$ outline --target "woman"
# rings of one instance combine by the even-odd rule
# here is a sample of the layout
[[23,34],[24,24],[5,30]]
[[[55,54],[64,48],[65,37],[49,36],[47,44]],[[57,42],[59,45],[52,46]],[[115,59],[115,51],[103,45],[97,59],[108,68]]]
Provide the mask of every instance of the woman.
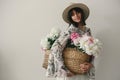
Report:
[[71,72],[65,67],[64,62],[62,56],[62,52],[65,47],[66,47],[67,43],[67,42],[70,38],[70,34],[73,32],[76,32],[80,34],[81,35],[85,34],[86,32],[89,35],[91,35],[90,28],[86,27],[85,24],[86,26],[85,20],[88,18],[89,14],[89,9],[85,4],[79,3],[75,3],[77,4],[73,4],[69,6],[64,10],[63,14],[63,18],[65,22],[69,23],[69,27],[68,28],[64,33],[64,34],[59,37],[54,43],[52,46],[51,51],[51,53],[49,57],[47,70],[47,74],[46,75],[50,77],[51,76],[57,77],[56,78],[56,80],[95,80],[95,73],[93,61],[94,61],[93,57],[92,56],[90,62],[86,62],[82,64],[80,64],[80,70],[81,68],[82,72],[86,72],[86,74],[82,75],[77,75]]

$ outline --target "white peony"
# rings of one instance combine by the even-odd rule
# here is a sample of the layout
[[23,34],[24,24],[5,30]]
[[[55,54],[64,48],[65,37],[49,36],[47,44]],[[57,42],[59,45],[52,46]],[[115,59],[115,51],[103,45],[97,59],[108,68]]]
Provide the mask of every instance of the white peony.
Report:
[[62,31],[58,28],[54,28],[56,27],[52,28],[50,33],[55,34],[60,34],[61,32]]
[[85,52],[89,55],[92,55],[92,53],[90,49],[88,47]]
[[[102,43],[97,39],[90,36],[87,36],[86,34],[82,36],[78,42],[78,40],[75,42],[74,43],[77,47],[76,43],[77,45],[79,41],[80,48],[82,48],[85,52],[86,53],[89,55],[94,55],[96,58],[99,54],[99,52],[102,47]],[[93,39],[93,42],[91,44],[89,40],[90,40]]]
[[49,49],[50,47],[50,43],[49,43],[47,38],[43,39],[41,39],[40,44],[43,49]]
[[81,38],[79,42],[80,43],[80,47],[84,50],[85,50],[85,45],[87,41],[85,40],[83,39],[85,38]]
[[[59,28],[52,28],[49,34],[43,39],[41,39],[40,44],[43,50],[44,49],[50,49],[51,45],[52,46],[51,42],[54,43],[52,41],[56,40],[60,35],[61,31]],[[48,40],[49,40],[49,41],[48,42]]]
[[60,36],[61,30],[58,28],[52,28],[50,32],[47,36],[47,38],[49,38],[53,40],[54,40]]
[[50,35],[49,33],[46,37],[52,40],[55,40],[55,36],[54,38],[55,35],[50,33]]
[[80,42],[80,38],[78,38],[74,40],[73,43],[77,46],[79,46],[80,45],[79,40]]

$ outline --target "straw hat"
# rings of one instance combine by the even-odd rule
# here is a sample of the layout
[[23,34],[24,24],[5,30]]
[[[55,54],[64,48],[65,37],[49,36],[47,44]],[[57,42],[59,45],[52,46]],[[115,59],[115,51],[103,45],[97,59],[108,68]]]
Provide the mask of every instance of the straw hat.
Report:
[[65,9],[63,12],[62,16],[64,21],[68,23],[70,23],[68,19],[67,20],[68,13],[71,9],[77,7],[82,9],[84,13],[85,17],[85,21],[88,17],[89,15],[89,9],[85,4],[81,3],[73,3],[73,4],[69,6],[66,8]]

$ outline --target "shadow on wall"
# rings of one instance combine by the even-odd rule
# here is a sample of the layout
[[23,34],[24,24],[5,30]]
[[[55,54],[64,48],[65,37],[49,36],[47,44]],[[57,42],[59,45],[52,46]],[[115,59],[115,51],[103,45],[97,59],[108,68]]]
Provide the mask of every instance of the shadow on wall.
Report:
[[102,46],[102,51],[101,49],[99,57],[95,60],[96,68],[96,75],[97,79],[104,79],[106,78],[102,78],[105,74],[106,76],[106,66],[105,62],[106,64],[108,60],[107,59],[109,53],[106,51],[104,51],[108,49],[105,49],[109,47],[107,47],[108,45],[108,38],[110,34],[109,35],[109,31],[108,33],[105,31],[108,31],[108,29],[104,29],[102,30],[98,30],[100,31],[96,33],[95,36],[101,41],[103,45]]
[[[118,42],[120,39],[116,36],[119,35],[120,35],[119,33],[119,29],[117,29],[116,25],[113,30],[113,27],[112,26],[106,27],[101,30],[98,30],[100,31],[96,33],[96,36],[100,39],[103,44],[103,48],[101,52],[102,52],[100,56],[100,58],[99,62],[97,66],[98,66],[97,69],[97,78],[102,80],[104,79],[109,80],[107,79],[115,80],[117,80],[112,78],[116,78],[115,77],[114,73],[116,73],[116,71],[118,71],[117,66],[120,66],[120,64],[117,63],[120,55],[118,54],[119,52],[119,48],[117,47],[120,47],[120,45],[118,43],[120,42]],[[118,73],[120,72],[117,72],[117,74]],[[109,76],[112,75],[114,76]]]
[[12,78],[11,78],[13,73],[11,71],[9,64],[6,60],[2,54],[2,52],[0,52],[0,80],[12,80]]

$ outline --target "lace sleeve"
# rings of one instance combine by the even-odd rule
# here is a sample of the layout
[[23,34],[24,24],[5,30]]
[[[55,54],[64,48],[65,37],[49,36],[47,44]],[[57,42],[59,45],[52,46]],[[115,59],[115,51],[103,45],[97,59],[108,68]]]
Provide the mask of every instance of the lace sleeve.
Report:
[[70,34],[71,30],[70,32],[71,29],[69,29],[63,33],[54,43],[51,48],[51,53],[48,61],[47,76],[66,76],[66,72],[70,71],[65,67],[62,55],[62,52],[65,47],[67,43],[68,38],[69,40]]

